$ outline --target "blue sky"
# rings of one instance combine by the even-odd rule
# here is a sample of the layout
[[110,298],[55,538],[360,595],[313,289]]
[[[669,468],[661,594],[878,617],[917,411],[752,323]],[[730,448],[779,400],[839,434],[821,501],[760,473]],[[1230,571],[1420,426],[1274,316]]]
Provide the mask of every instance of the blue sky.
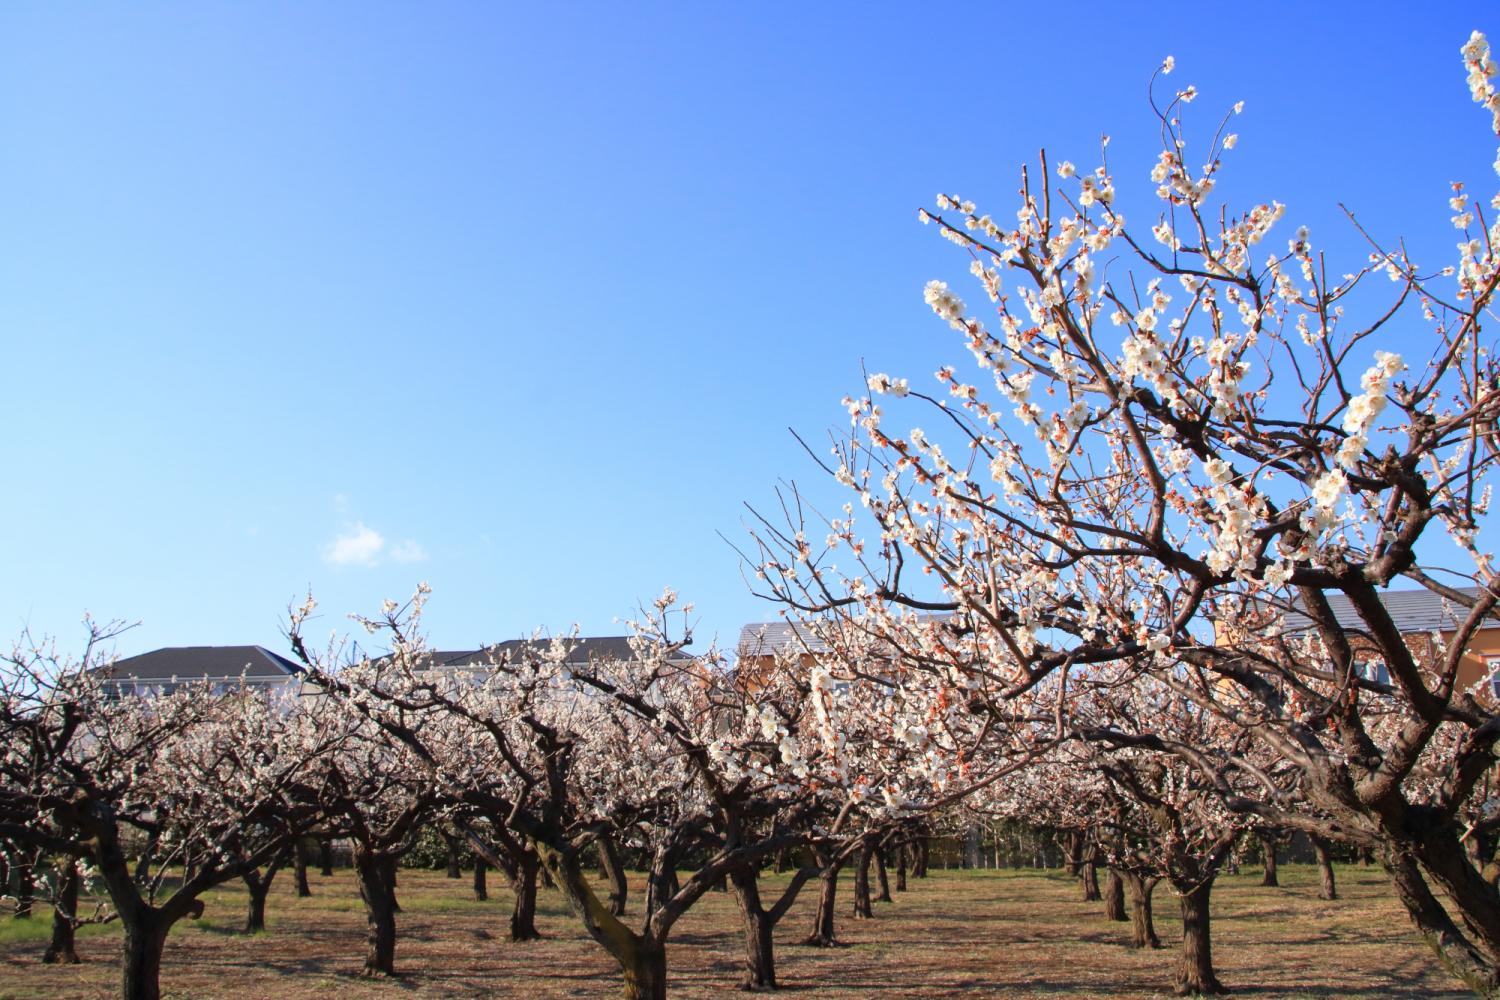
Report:
[[962,352],[920,298],[929,277],[964,282],[965,259],[915,220],[939,188],[1010,214],[1020,166],[1040,150],[1092,167],[1104,132],[1122,196],[1148,218],[1155,137],[1145,83],[1164,55],[1203,93],[1192,113],[1205,128],[1241,98],[1240,141],[1219,188],[1236,205],[1275,197],[1333,253],[1361,254],[1337,202],[1382,237],[1406,236],[1419,260],[1451,257],[1446,182],[1463,179],[1486,201],[1496,185],[1486,115],[1468,101],[1458,49],[1473,28],[1500,31],[1490,4],[1269,4],[1248,15],[1159,18],[1160,8],[1069,5],[1065,24],[1038,21],[1024,5],[323,5],[0,6],[0,326],[8,432],[0,436],[0,637],[29,627],[75,640],[82,612],[141,621],[120,652],[189,644],[279,642],[286,603],[312,586],[331,630],[428,580],[432,640],[451,649],[579,623],[587,634],[619,632],[613,620],[670,585],[698,605],[699,643],[775,613],[748,594],[725,536],[742,537],[743,501],[766,505],[779,478],[819,478],[786,429],[816,437],[845,420],[838,399],[861,385],[860,364],[920,380]]

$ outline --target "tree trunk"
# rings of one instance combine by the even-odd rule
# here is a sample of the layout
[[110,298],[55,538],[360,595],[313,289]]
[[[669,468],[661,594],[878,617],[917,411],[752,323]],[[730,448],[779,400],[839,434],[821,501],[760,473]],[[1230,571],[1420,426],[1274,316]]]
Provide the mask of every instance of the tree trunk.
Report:
[[676,872],[677,859],[674,849],[670,846],[663,846],[658,848],[651,861],[646,884],[645,913],[648,920],[664,905],[665,901],[673,897],[680,888]]
[[834,947],[838,943],[835,936],[834,919],[839,866],[830,866],[819,875],[820,887],[818,904],[813,931],[804,941],[806,945],[820,947]]
[[1074,831],[1067,834],[1066,845],[1066,861],[1065,865],[1067,875],[1071,877],[1079,877],[1083,866],[1084,837],[1081,833]]
[[625,1000],[666,1000],[666,961],[665,946],[642,940],[633,951],[629,961],[622,961]]
[[[249,895],[245,933],[255,933],[265,930],[265,903],[274,878],[287,859],[286,855],[282,854],[271,861],[263,870],[251,869],[240,876],[246,885]],[[296,854],[295,842],[291,847],[292,855]]]
[[1124,882],[1119,872],[1114,869],[1109,869],[1103,894],[1105,915],[1107,920],[1124,922],[1129,919],[1126,913],[1124,898]]
[[626,909],[628,886],[623,867],[613,840],[606,836],[600,838],[598,845],[601,871],[610,887],[608,896],[610,913],[616,916],[623,916]]
[[476,856],[473,877],[473,892],[475,901],[487,901],[487,866],[484,860]]
[[882,902],[892,902],[891,890],[888,875],[885,852],[877,847],[874,853],[874,857],[876,868],[878,891],[875,901]]
[[746,960],[746,972],[740,988],[749,991],[770,991],[776,989],[773,936],[774,922],[762,906],[755,871],[747,870],[735,874],[731,879],[743,922]]
[[368,929],[366,958],[364,971],[367,976],[394,976],[395,920],[394,873],[395,859],[381,855],[371,855],[356,845],[354,859],[362,899],[365,905]]
[[325,838],[319,841],[319,854],[320,874],[324,877],[331,877],[333,874],[333,866],[331,841]]
[[80,961],[74,947],[77,918],[80,879],[76,862],[69,857],[62,863],[59,880],[58,897],[54,902],[51,940],[42,958],[45,964],[75,964]]
[[930,857],[930,846],[927,837],[920,837],[913,843],[914,857],[912,878],[928,878],[928,869]]
[[34,867],[31,861],[23,861],[15,866],[16,890],[16,904],[13,914],[14,919],[29,919],[32,915],[35,887]]
[[1500,969],[1463,936],[1426,884],[1415,862],[1410,856],[1393,852],[1384,859],[1385,866],[1398,896],[1420,934],[1443,966],[1479,997],[1500,997]]
[[144,884],[148,879],[151,867],[154,862],[158,841],[157,836],[153,834],[148,839],[144,848],[135,865],[135,878],[138,883]]
[[444,833],[443,838],[446,848],[446,877],[450,879],[460,879],[462,875],[461,868],[461,858],[458,838]]
[[1268,887],[1275,887],[1279,886],[1277,867],[1277,851],[1276,842],[1273,835],[1263,833],[1258,836],[1261,849],[1263,864],[1263,879],[1260,885]]
[[252,873],[243,877],[249,893],[246,922],[244,928],[244,933],[257,933],[265,930],[265,905],[271,882],[271,877],[261,878]]
[[895,887],[896,891],[907,891],[907,860],[908,848],[904,845],[897,850],[897,863]]
[[1320,872],[1320,899],[1329,900],[1337,899],[1335,876],[1331,860],[1330,845],[1328,841],[1320,837],[1311,837]]
[[510,939],[515,942],[538,940],[541,936],[535,927],[536,900],[540,861],[533,855],[527,854],[518,863],[512,885],[514,897],[513,910],[510,921]]
[[162,951],[170,924],[154,912],[144,911],[125,924],[122,970],[123,980],[122,1000],[160,1000],[160,972]]
[[1091,855],[1084,860],[1081,868],[1080,879],[1083,891],[1083,898],[1085,902],[1099,901],[1102,897],[1098,880],[1096,859]]
[[1156,882],[1156,878],[1147,878],[1132,872],[1125,875],[1126,884],[1129,890],[1132,930],[1132,935],[1130,947],[1139,949],[1144,948],[1156,949],[1161,947],[1161,943],[1155,931],[1152,916],[1152,895]]
[[308,881],[307,870],[307,856],[306,845],[303,841],[299,840],[294,843],[292,851],[293,868],[296,897],[305,898],[312,896]]
[[789,871],[791,867],[790,858],[790,849],[784,848],[776,852],[775,872],[779,874]]
[[1180,896],[1183,927],[1182,950],[1174,981],[1175,992],[1179,995],[1215,995],[1227,992],[1217,979],[1212,965],[1210,922],[1210,897],[1213,881],[1211,877]]
[[1429,826],[1423,832],[1422,841],[1416,846],[1415,857],[1427,882],[1439,889],[1451,903],[1451,910],[1456,910],[1460,924],[1474,943],[1490,956],[1500,955],[1500,906],[1496,905],[1495,890],[1475,868],[1459,844],[1457,825],[1452,823],[1439,826]]
[[858,852],[854,872],[854,884],[852,917],[857,920],[873,918],[873,910],[870,893],[869,874],[873,850],[868,846],[862,846]]

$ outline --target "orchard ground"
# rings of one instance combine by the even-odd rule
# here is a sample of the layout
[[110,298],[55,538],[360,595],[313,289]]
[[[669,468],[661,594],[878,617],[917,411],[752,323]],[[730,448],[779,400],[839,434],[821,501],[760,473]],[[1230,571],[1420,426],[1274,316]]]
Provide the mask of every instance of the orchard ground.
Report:
[[[268,931],[242,935],[246,893],[237,883],[207,894],[204,918],[180,924],[169,936],[161,981],[165,998],[524,997],[530,1000],[618,996],[619,971],[583,933],[556,891],[541,890],[537,923],[545,940],[515,945],[504,938],[510,903],[503,881],[492,874],[490,900],[473,902],[468,880],[452,881],[439,872],[401,871],[396,980],[360,979],[366,921],[351,871],[341,870],[329,879],[310,873],[314,896],[297,900],[289,872],[279,873],[268,907]],[[877,909],[874,921],[849,920],[850,886],[841,881],[838,931],[846,947],[822,951],[795,944],[811,923],[816,892],[806,891],[778,930],[778,974],[785,993],[802,1000],[881,997],[1140,998],[1165,996],[1180,929],[1175,898],[1161,885],[1154,897],[1161,951],[1139,952],[1125,948],[1128,925],[1106,921],[1100,904],[1081,902],[1078,883],[1060,872],[1006,871],[937,871]],[[1281,888],[1261,888],[1259,869],[1220,879],[1214,893],[1214,948],[1220,978],[1235,994],[1271,1000],[1298,998],[1461,998],[1399,910],[1378,868],[1340,867],[1339,901],[1318,900],[1315,868],[1284,864]],[[59,967],[40,964],[51,912],[40,906],[27,928],[7,917],[0,928],[0,1000],[117,996],[119,931],[114,927],[88,929],[77,942],[82,965]],[[730,894],[711,893],[679,923],[669,948],[672,997],[699,999],[730,995],[743,965],[739,918]],[[644,886],[633,880],[630,913],[638,915]]]

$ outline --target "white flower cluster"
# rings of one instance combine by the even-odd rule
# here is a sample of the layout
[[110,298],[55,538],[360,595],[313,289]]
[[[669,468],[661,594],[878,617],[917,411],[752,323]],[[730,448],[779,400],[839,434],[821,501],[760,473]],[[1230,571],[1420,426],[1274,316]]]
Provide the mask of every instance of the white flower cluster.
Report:
[[909,388],[908,381],[904,378],[893,379],[884,373],[878,373],[868,377],[867,384],[870,391],[876,393],[887,393],[900,397],[908,396]]
[[813,668],[809,677],[811,692],[811,699],[820,736],[828,752],[836,756],[843,747],[844,738],[836,721],[832,706],[835,690],[832,676],[826,667],[819,665]]
[[1387,404],[1386,395],[1393,377],[1405,367],[1400,355],[1388,352],[1376,352],[1376,364],[1361,376],[1361,386],[1364,391],[1350,400],[1343,422],[1343,429],[1348,435],[1339,448],[1336,458],[1337,463],[1345,469],[1352,470],[1368,445],[1368,434],[1372,423]]
[[[1258,547],[1255,529],[1256,523],[1265,517],[1267,510],[1265,498],[1255,491],[1252,482],[1236,486],[1237,472],[1229,462],[1218,458],[1208,458],[1202,465],[1212,485],[1209,494],[1217,517],[1214,522],[1213,547],[1203,558],[1215,573],[1234,572],[1238,578],[1247,578],[1256,566]],[[1174,457],[1174,465],[1186,461],[1186,456]]]
[[[1496,134],[1500,136],[1500,94],[1492,81],[1497,74],[1497,65],[1491,57],[1489,45],[1484,34],[1476,30],[1460,50],[1469,71],[1467,80],[1473,100],[1491,112],[1493,117],[1492,126]],[[1500,171],[1500,160],[1497,160],[1497,171]]]
[[942,318],[948,321],[953,328],[959,330],[967,329],[964,317],[965,306],[961,299],[949,289],[947,283],[939,280],[932,280],[927,283],[924,290],[924,301]]
[[1115,191],[1113,183],[1104,167],[1098,167],[1092,176],[1084,176],[1080,178],[1080,191],[1077,204],[1086,208],[1097,202],[1104,205],[1109,205],[1114,201]]
[[976,207],[974,202],[962,200],[956,195],[949,195],[939,192],[936,197],[936,202],[939,207],[946,210],[956,210],[968,214],[974,213]]
[[[1176,204],[1200,205],[1214,189],[1213,165],[1205,169],[1203,176],[1195,180],[1187,170],[1179,151],[1167,148],[1161,152],[1150,174],[1152,181],[1157,184],[1157,196]],[[1177,95],[1186,100],[1191,100],[1186,91]]]

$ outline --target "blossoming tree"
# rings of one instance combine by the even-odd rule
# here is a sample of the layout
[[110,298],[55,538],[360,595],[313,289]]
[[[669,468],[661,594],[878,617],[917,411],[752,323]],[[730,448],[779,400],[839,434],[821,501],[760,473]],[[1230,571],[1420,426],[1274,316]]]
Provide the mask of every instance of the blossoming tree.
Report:
[[[513,838],[539,857],[589,934],[620,964],[627,998],[665,997],[667,940],[676,921],[713,886],[734,875],[747,918],[747,977],[775,983],[768,928],[786,907],[750,905],[742,875],[764,857],[804,839],[791,818],[801,797],[797,774],[808,770],[786,723],[796,724],[796,708],[738,704],[701,660],[677,655],[682,642],[669,640],[663,628],[671,597],[658,601],[655,618],[641,624],[634,657],[579,666],[567,664],[568,639],[532,643],[518,655],[466,673],[432,671],[419,628],[425,587],[406,605],[389,604],[365,625],[389,640],[391,654],[346,668],[309,653],[300,635],[310,604],[293,613],[291,640],[310,665],[312,681],[379,727],[413,756],[427,781],[447,800],[463,808],[452,817],[478,849],[496,839]],[[601,837],[628,837],[651,858],[647,897],[638,931],[600,899],[584,873],[584,858],[596,850]],[[688,879],[678,878],[679,865],[700,858]],[[479,831],[465,821],[481,815],[489,826]],[[762,711],[774,712],[770,738]]]
[[[1462,846],[1470,822],[1499,822],[1480,791],[1500,732],[1492,704],[1463,689],[1458,674],[1472,634],[1492,617],[1500,592],[1483,533],[1495,460],[1500,373],[1484,324],[1500,279],[1499,235],[1460,184],[1449,195],[1458,248],[1455,260],[1431,266],[1372,236],[1365,257],[1339,269],[1315,248],[1306,230],[1276,238],[1284,207],[1272,201],[1236,211],[1216,200],[1217,177],[1238,141],[1225,120],[1205,141],[1182,122],[1196,88],[1168,91],[1157,107],[1164,147],[1150,172],[1160,211],[1144,228],[1126,224],[1105,147],[1093,171],[1043,157],[1040,172],[1023,171],[1017,213],[996,218],[959,196],[943,195],[920,218],[963,251],[991,314],[971,308],[943,281],[929,283],[925,300],[956,332],[974,367],[941,366],[933,393],[885,373],[868,376],[868,391],[846,401],[852,427],[824,465],[854,496],[842,512],[817,519],[807,503],[786,503],[792,522],[762,529],[755,564],[764,592],[805,613],[842,615],[881,635],[902,661],[946,680],[954,694],[987,714],[1049,682],[1061,693],[1078,672],[1117,662],[1236,731],[1243,752],[1203,754],[1193,742],[1139,733],[1136,749],[1178,758],[1238,816],[1378,851],[1411,918],[1448,967],[1479,993],[1500,996],[1500,898]],[[1429,589],[1461,611],[1450,635],[1417,641],[1402,632],[1381,591],[1399,581]],[[1477,33],[1462,48],[1471,91],[1500,131],[1495,61]],[[1271,756],[1291,770],[1290,783],[1259,780],[1256,763]],[[1073,733],[1071,697],[1058,696],[1052,737]],[[1375,655],[1388,667],[1389,682],[1365,675],[1358,662]],[[897,430],[894,415],[917,411],[937,423]],[[939,616],[913,627],[913,608]]]
[[[302,806],[292,793],[303,766],[339,740],[337,725],[313,726],[317,738],[307,743],[289,738],[289,724],[299,711],[248,691],[215,694],[207,685],[188,685],[171,694],[148,697],[112,694],[102,685],[103,647],[115,632],[91,625],[90,639],[80,660],[69,659],[51,645],[22,642],[4,660],[0,675],[0,840],[61,856],[81,859],[103,886],[124,930],[121,991],[126,1000],[156,1000],[163,943],[180,918],[202,914],[201,893],[266,863],[286,848]],[[157,871],[129,857],[132,840],[154,843]],[[184,874],[175,884],[162,876],[178,865]]]

